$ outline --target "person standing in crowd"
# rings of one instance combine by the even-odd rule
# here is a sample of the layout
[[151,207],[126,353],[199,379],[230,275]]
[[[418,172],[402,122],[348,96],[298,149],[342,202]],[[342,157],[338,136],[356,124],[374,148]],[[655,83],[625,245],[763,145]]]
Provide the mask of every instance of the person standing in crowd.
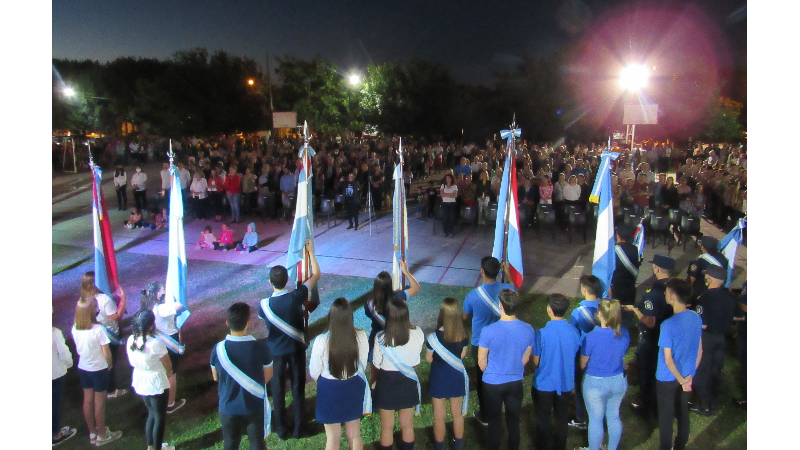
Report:
[[452,237],[455,220],[456,199],[458,195],[458,188],[455,184],[453,176],[450,174],[446,174],[442,185],[440,188],[440,196],[442,199],[442,225],[443,235]]
[[226,322],[230,330],[228,335],[212,349],[210,360],[212,379],[218,383],[218,408],[225,450],[238,450],[242,436],[246,432],[251,449],[265,450],[265,428],[269,427],[269,417],[265,415],[269,410],[266,388],[266,384],[273,376],[273,361],[265,341],[256,339],[248,333],[250,322],[250,306],[239,301],[228,308]]
[[733,323],[736,300],[732,293],[723,286],[727,277],[727,270],[711,264],[704,272],[708,288],[699,298],[695,310],[702,319],[703,324],[702,341],[702,351],[704,356],[698,368],[694,384],[700,401],[700,405],[690,405],[690,411],[705,416],[710,416],[718,405],[718,399],[723,381],[721,373],[723,367],[725,352],[725,334]]
[[[636,246],[630,242],[635,232],[635,228],[625,225],[621,225],[616,228],[616,244],[614,249],[616,257],[616,268],[614,271],[611,284],[611,297],[618,299],[623,306],[632,305],[635,303],[636,290],[636,283],[639,273],[641,262],[638,255],[638,250]],[[629,326],[634,313],[627,311],[623,311],[622,319],[623,327]]]
[[108,389],[109,377],[108,369],[112,364],[112,357],[108,346],[109,340],[103,327],[95,321],[95,314],[98,307],[94,297],[78,300],[76,308],[74,323],[72,330],[73,338],[78,356],[78,373],[83,393],[83,415],[89,431],[90,445],[101,446],[121,438],[122,431],[111,432],[105,421],[106,394]]
[[360,183],[356,180],[356,176],[354,172],[350,172],[347,176],[347,180],[345,181],[343,176],[339,182],[339,190],[343,196],[343,202],[349,222],[347,229],[358,229],[358,215],[360,204],[361,190]]
[[420,363],[420,355],[425,339],[423,331],[410,323],[407,303],[401,299],[392,298],[388,303],[385,331],[378,334],[375,339],[373,359],[372,364],[378,371],[377,377],[372,380],[374,387],[373,395],[374,407],[379,413],[381,426],[380,445],[381,450],[390,450],[393,446],[393,434],[395,423],[394,414],[397,410],[404,450],[413,450],[415,438],[413,423],[414,408],[421,404],[421,387],[414,367]]
[[622,434],[622,423],[619,413],[621,403],[628,386],[623,359],[630,344],[630,335],[627,329],[621,327],[621,308],[618,300],[602,300],[598,306],[597,320],[601,323],[587,334],[581,348],[581,366],[585,371],[583,393],[589,417],[588,435],[589,443],[587,450],[599,450],[604,436],[604,419],[607,424],[609,436],[607,449],[617,450]]
[[113,180],[116,192],[118,203],[118,210],[123,211],[127,209],[127,175],[121,164],[117,164]]
[[518,188],[518,197],[520,212],[524,212],[525,221],[520,226],[528,227],[532,225],[536,212],[537,205],[540,197],[538,186],[534,186],[532,177],[526,177],[523,185]]
[[498,293],[504,289],[516,290],[513,285],[496,281],[502,269],[506,279],[511,280],[508,264],[502,264],[495,258],[491,256],[482,257],[480,271],[482,282],[481,286],[470,291],[465,298],[463,308],[463,321],[471,318],[472,326],[472,355],[476,365],[476,392],[478,399],[478,408],[474,413],[474,417],[483,425],[488,425],[484,412],[483,382],[482,384],[483,371],[477,366],[478,358],[478,348],[482,331],[485,327],[494,323],[500,318],[499,300]]
[[208,195],[207,186],[207,182],[203,175],[202,171],[199,170],[195,172],[194,178],[190,186],[190,190],[195,218],[199,220],[205,220],[207,211],[207,199]]
[[287,289],[288,273],[285,267],[278,265],[270,269],[269,281],[274,289],[272,296],[261,300],[259,306],[258,317],[264,320],[268,332],[267,343],[275,365],[271,385],[275,413],[274,420],[277,434],[283,441],[290,437],[285,405],[285,389],[287,374],[290,378],[293,403],[294,426],[292,437],[300,438],[303,431],[304,415],[306,367],[305,352],[306,347],[303,322],[304,305],[309,299],[309,293],[319,281],[321,274],[312,241],[306,238],[306,250],[309,254],[312,276],[292,292]]
[[161,172],[160,170],[161,186],[161,191],[162,199],[169,205],[169,200],[170,190],[172,186],[171,181],[171,177],[169,169],[169,163],[163,163]]
[[[579,332],[582,343],[586,335],[593,330],[598,323],[596,317],[597,311],[599,306],[601,291],[601,283],[599,279],[593,275],[583,275],[580,279],[580,292],[584,300],[580,302],[579,306],[573,310],[570,318],[570,322]],[[568,423],[568,425],[584,431],[587,427],[587,411],[582,392],[584,373],[583,367],[580,363],[580,355],[576,355],[575,364],[575,404],[576,418]]]
[[656,403],[655,375],[658,359],[658,340],[661,323],[671,314],[670,307],[666,304],[665,293],[665,284],[675,266],[675,260],[667,256],[661,255],[655,255],[651,261],[653,273],[656,279],[652,285],[635,305],[626,305],[625,309],[635,314],[638,320],[639,339],[635,355],[637,363],[639,386],[639,404],[632,404],[633,409],[641,416],[651,418],[657,416]]
[[718,250],[719,240],[710,236],[703,236],[699,241],[701,251],[701,255],[690,263],[687,273],[687,280],[692,284],[692,292],[690,305],[695,305],[700,296],[707,290],[704,273],[707,268],[712,265],[723,268],[727,272],[729,262],[725,256]]
[[[550,321],[536,334],[532,354],[534,373],[531,393],[536,413],[536,430],[537,448],[543,450],[566,450],[567,439],[569,398],[575,386],[575,359],[580,347],[580,333],[563,318],[570,306],[569,300],[563,294],[551,294],[548,299],[547,313]],[[551,443],[550,420],[552,410],[555,422],[555,444]]]
[[380,272],[373,282],[373,288],[371,298],[367,302],[364,308],[365,315],[369,318],[372,324],[368,342],[368,362],[372,362],[372,357],[374,349],[374,341],[377,334],[385,329],[387,311],[389,300],[393,297],[408,301],[419,292],[420,286],[414,276],[409,272],[408,268],[407,261],[401,260],[399,264],[402,273],[408,278],[410,285],[409,289],[394,292],[392,288],[392,279],[390,274],[385,271]]
[[535,339],[535,331],[530,325],[516,318],[516,314],[520,301],[517,292],[510,289],[503,289],[499,294],[500,320],[482,329],[478,352],[478,362],[480,369],[484,371],[483,378],[484,407],[489,429],[489,448],[493,450],[500,448],[502,410],[505,405],[506,425],[508,436],[508,450],[518,450],[520,442],[520,413],[523,396],[523,383],[524,367],[528,362]]
[[133,192],[134,200],[136,204],[136,208],[140,211],[147,209],[147,175],[142,171],[141,167],[137,166],[134,173],[131,178],[131,185]]
[[446,402],[449,400],[453,423],[455,450],[463,449],[464,425],[464,415],[468,406],[469,378],[462,359],[466,356],[469,344],[468,335],[464,329],[461,308],[457,299],[448,296],[441,303],[435,331],[427,337],[426,361],[431,364],[429,382],[429,388],[434,416],[434,426],[435,450],[444,450],[444,443],[446,432]]
[[244,196],[243,205],[245,209],[245,214],[252,215],[257,211],[258,189],[256,175],[252,173],[251,167],[246,167],[244,176],[242,178],[242,192]]
[[220,222],[223,213],[222,206],[222,200],[224,193],[224,180],[218,173],[216,169],[211,169],[207,184],[207,190],[212,210],[213,208],[215,219],[214,217],[215,222]]
[[317,381],[316,421],[324,425],[326,433],[326,450],[339,450],[343,423],[350,450],[361,450],[363,445],[360,433],[360,422],[362,415],[371,413],[371,394],[364,369],[367,364],[368,345],[365,331],[354,327],[351,304],[344,298],[337,298],[331,305],[328,316],[328,330],[314,340],[309,363],[309,371],[311,378]]
[[63,334],[60,329],[52,326],[52,423],[52,442],[53,446],[61,443],[75,436],[77,430],[68,426],[61,427],[61,411],[62,395],[64,390],[67,370],[73,366],[73,357],[69,349],[66,344]]
[[231,216],[232,218],[231,223],[236,223],[240,222],[241,184],[242,180],[238,173],[237,165],[231,165],[228,174],[225,179],[224,186],[231,211]]
[[168,398],[169,380],[172,369],[167,349],[163,342],[154,336],[155,328],[155,316],[151,310],[141,310],[134,314],[131,325],[133,333],[127,340],[126,349],[129,362],[133,368],[132,375],[132,386],[137,395],[141,397],[148,411],[145,427],[145,438],[149,450],[174,450],[175,446],[163,445]]
[[176,314],[183,309],[183,305],[178,302],[165,302],[165,287],[160,281],[152,281],[146,285],[142,292],[142,297],[140,301],[140,310],[151,310],[155,317],[155,335],[166,345],[171,366],[171,374],[169,378],[170,387],[168,393],[167,413],[172,414],[186,404],[186,399],[176,400],[177,386],[177,370],[180,357],[183,353],[179,330],[176,325]]
[[[693,379],[703,356],[701,343],[702,337],[702,318],[695,312],[686,308],[691,294],[691,285],[687,281],[671,278],[665,284],[666,288],[665,295],[667,303],[673,308],[674,315],[663,322],[660,330],[658,364],[656,372],[656,384],[659,419],[659,450],[684,450],[689,439],[690,423],[688,405],[688,394],[692,389]],[[677,417],[677,435],[673,438],[673,422]]]

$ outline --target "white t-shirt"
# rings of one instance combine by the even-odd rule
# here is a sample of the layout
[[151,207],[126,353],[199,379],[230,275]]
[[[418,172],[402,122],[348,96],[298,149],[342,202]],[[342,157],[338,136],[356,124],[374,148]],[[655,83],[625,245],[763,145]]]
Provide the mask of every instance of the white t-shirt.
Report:
[[[457,194],[458,190],[457,186],[454,184],[449,187],[449,189],[446,185],[442,184],[441,189],[443,189],[445,193],[451,194],[453,193]],[[448,203],[454,203],[457,199],[453,197],[448,197],[442,196],[442,201]]]
[[98,324],[93,324],[89,330],[78,330],[73,325],[72,332],[73,338],[79,358],[78,368],[90,372],[95,372],[107,368],[108,364],[102,350],[102,345],[108,345],[110,342],[104,331],[102,326]]
[[155,316],[155,324],[156,330],[160,331],[168,335],[172,335],[178,332],[175,322],[175,316],[177,313],[174,303],[165,303],[167,302],[158,304],[152,309]]
[[55,380],[67,374],[67,369],[73,366],[73,360],[71,352],[67,346],[62,332],[58,328],[52,327],[52,347],[53,351],[52,356],[52,380]]
[[569,185],[569,184],[563,188],[563,195],[565,200],[571,201],[575,201],[579,200],[581,192],[581,187],[578,185]]
[[[316,380],[320,376],[329,379],[338,379],[329,372],[328,350],[329,334],[325,333],[315,338],[312,348],[311,356],[309,362],[309,372],[312,378]],[[356,334],[358,349],[359,360],[361,367],[366,368],[368,356],[368,339],[364,330],[356,329]],[[347,379],[357,375],[354,373]]]
[[[138,395],[157,395],[162,393],[169,388],[169,381],[164,367],[161,358],[168,353],[165,344],[160,340],[152,336],[147,337],[143,351],[135,350],[131,350],[131,346],[135,338],[134,336],[130,336],[127,341],[126,346],[129,362],[133,369],[131,386]],[[142,342],[142,336],[135,339],[138,347]]]
[[109,329],[113,333],[118,335],[119,333],[118,321],[109,319],[109,316],[117,313],[118,309],[116,303],[111,298],[101,292],[95,296],[98,307],[98,313],[96,317],[97,322]]
[[[407,365],[413,367],[420,363],[420,354],[425,341],[425,337],[421,328],[418,327],[413,329],[409,330],[409,340],[405,345],[392,347],[400,360]],[[384,354],[379,344],[380,339],[384,336],[382,333],[375,337],[375,343],[373,353],[373,363],[378,369],[382,369],[386,371],[399,371]]]

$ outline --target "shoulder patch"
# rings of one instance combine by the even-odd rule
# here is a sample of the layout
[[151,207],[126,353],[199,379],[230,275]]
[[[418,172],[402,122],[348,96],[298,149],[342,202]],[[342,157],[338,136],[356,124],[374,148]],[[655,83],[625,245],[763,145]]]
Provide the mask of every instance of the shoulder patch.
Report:
[[650,293],[651,291],[651,289],[649,288],[644,292],[646,293]]
[[653,303],[649,300],[645,300],[644,304],[644,308],[648,310],[653,310]]
[[701,306],[697,306],[696,310],[697,314],[702,315],[703,313],[703,307]]
[[689,271],[691,272],[695,272],[697,269],[697,264],[693,263],[689,266]]

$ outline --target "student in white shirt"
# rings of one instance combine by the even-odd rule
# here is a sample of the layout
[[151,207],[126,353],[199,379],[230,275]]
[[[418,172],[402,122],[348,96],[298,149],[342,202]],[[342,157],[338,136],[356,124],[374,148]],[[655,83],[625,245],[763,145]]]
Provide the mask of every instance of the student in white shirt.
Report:
[[68,426],[61,428],[61,403],[66,377],[67,370],[73,366],[73,358],[71,353],[65,342],[63,334],[58,328],[52,327],[52,437],[53,446],[58,444],[72,437],[76,434],[76,429]]

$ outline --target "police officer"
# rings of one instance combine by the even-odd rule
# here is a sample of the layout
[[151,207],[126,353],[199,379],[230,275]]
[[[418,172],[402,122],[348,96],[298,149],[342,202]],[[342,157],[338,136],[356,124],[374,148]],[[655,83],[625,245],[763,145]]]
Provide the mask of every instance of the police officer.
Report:
[[736,300],[733,294],[727,289],[723,287],[727,276],[727,270],[715,265],[709,265],[704,272],[708,288],[700,297],[695,310],[701,316],[703,325],[702,340],[702,359],[698,367],[694,385],[700,401],[700,405],[690,405],[690,411],[705,416],[711,415],[721,388],[722,379],[721,374],[725,352],[725,334],[732,325]]
[[672,308],[667,305],[665,297],[666,282],[670,277],[671,271],[675,266],[675,260],[667,256],[655,255],[651,261],[653,273],[656,280],[635,305],[629,305],[624,308],[634,313],[638,319],[639,339],[635,355],[637,363],[640,393],[639,403],[632,404],[633,410],[643,417],[657,417],[655,379],[658,357],[658,343],[660,326],[663,321],[672,315]]
[[[641,262],[638,255],[638,248],[630,242],[635,232],[633,227],[625,225],[619,225],[616,230],[616,243],[615,247],[616,261],[616,266],[611,283],[611,294],[614,299],[618,299],[623,306],[630,305],[634,305],[636,292],[636,281],[638,277]],[[633,314],[630,310],[624,309],[622,313],[622,325],[626,327],[630,324]]]
[[360,184],[356,179],[355,172],[350,172],[346,181],[343,176],[339,183],[339,189],[343,196],[343,201],[349,221],[349,225],[346,229],[358,229],[358,213],[360,205]]
[[710,236],[705,236],[700,239],[700,246],[703,253],[696,259],[691,262],[687,274],[687,279],[692,285],[692,291],[691,304],[696,305],[698,299],[706,289],[704,275],[704,271],[711,265],[719,266],[726,271],[729,263],[726,257],[718,251],[718,240]]

